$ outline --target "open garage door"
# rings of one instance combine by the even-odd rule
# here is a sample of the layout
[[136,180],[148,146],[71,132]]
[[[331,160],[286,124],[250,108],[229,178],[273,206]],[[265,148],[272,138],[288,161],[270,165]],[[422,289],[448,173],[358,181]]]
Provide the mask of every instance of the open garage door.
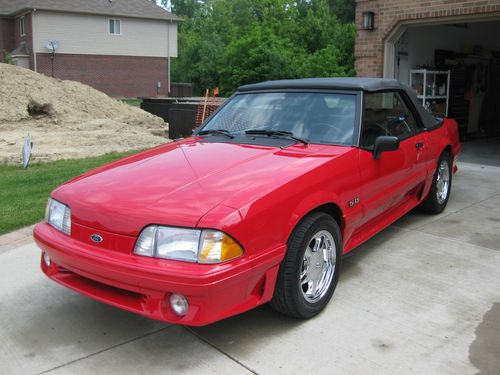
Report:
[[403,25],[386,41],[385,68],[386,76],[395,78],[404,83],[409,84],[416,90],[425,106],[438,115],[445,113],[458,121],[462,140],[482,140],[474,144],[475,153],[489,153],[494,160],[493,164],[500,166],[500,40],[500,20],[490,20],[484,21],[463,19],[458,21],[427,24],[411,24]]

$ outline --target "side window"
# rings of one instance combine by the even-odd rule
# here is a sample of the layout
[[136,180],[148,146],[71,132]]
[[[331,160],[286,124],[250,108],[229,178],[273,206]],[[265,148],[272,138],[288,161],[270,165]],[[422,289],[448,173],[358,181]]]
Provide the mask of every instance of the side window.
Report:
[[25,36],[25,16],[21,16],[19,20],[20,32],[20,36]]
[[121,35],[121,20],[119,19],[109,19],[109,34],[112,35]]
[[417,123],[412,113],[407,106],[398,92],[392,91],[389,92],[366,93],[364,96],[364,108],[363,125],[361,137],[361,146],[369,148],[374,146],[375,140],[378,136],[395,136],[402,140],[415,134],[417,130]]

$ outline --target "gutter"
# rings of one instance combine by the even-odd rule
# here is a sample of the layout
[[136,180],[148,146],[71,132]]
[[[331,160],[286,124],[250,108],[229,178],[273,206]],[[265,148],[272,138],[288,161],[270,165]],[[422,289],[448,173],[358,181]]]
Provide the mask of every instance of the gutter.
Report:
[[34,71],[37,72],[37,55],[35,47],[35,14],[37,10],[38,9],[34,8],[32,10],[31,24],[32,22],[32,43],[33,57],[33,61]]
[[180,22],[184,21],[184,19],[180,17],[175,15],[163,17],[159,16],[152,16],[130,15],[118,13],[94,12],[83,11],[65,10],[46,8],[42,7],[34,8],[29,8],[25,7],[9,14],[4,15],[0,14],[0,17],[11,17],[15,18],[17,15],[27,11],[37,10],[58,13],[66,13],[73,14],[90,15],[112,17],[120,17],[151,20],[163,21]]
[[167,24],[167,96],[170,97],[171,89],[171,63],[170,50],[171,46],[170,39],[170,28],[172,23],[172,19],[169,25],[168,21]]

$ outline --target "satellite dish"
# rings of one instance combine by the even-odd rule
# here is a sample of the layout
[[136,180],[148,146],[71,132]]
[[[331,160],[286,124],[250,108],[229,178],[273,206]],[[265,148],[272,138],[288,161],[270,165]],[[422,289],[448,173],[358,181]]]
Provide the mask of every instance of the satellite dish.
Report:
[[45,46],[47,49],[53,53],[59,48],[59,42],[57,41],[48,41]]

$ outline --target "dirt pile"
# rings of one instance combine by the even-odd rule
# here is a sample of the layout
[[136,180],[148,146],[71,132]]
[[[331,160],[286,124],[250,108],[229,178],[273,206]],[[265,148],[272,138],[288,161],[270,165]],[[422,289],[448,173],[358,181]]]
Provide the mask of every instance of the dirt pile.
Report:
[[39,161],[83,157],[103,154],[107,152],[146,148],[167,142],[167,125],[158,117],[109,97],[103,93],[78,82],[54,79],[27,69],[0,63],[0,163],[20,163],[23,138],[29,133],[33,143],[33,161]]

